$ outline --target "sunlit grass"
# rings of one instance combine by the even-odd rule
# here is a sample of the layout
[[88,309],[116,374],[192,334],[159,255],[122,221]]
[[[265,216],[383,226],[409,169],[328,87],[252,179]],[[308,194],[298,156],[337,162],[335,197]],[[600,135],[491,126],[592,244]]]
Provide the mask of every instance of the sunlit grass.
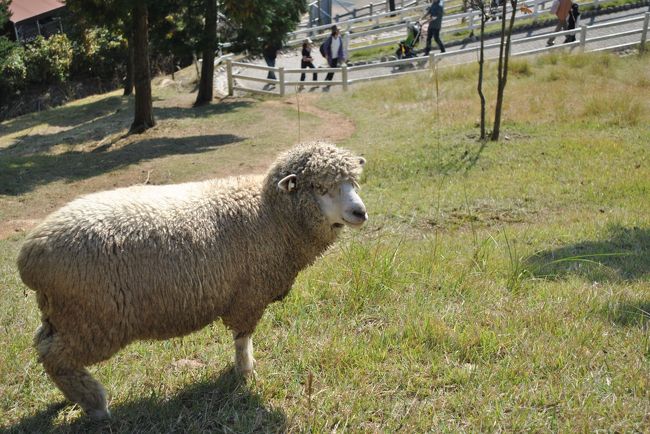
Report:
[[[647,82],[650,58],[607,55],[551,55],[515,62],[507,90],[501,142],[477,142],[478,97],[475,93],[475,66],[451,68],[353,88],[350,93],[332,93],[318,100],[319,107],[346,116],[357,128],[342,144],[368,157],[361,192],[371,219],[361,232],[346,232],[343,239],[298,278],[288,298],[269,307],[255,334],[257,380],[242,385],[230,371],[233,354],[230,334],[218,323],[185,337],[162,342],[136,343],[92,370],[108,388],[115,419],[104,425],[91,425],[76,406],[47,407],[63,399],[44,374],[31,347],[31,335],[39,320],[32,293],[21,285],[13,262],[23,234],[0,241],[0,344],[0,426],[18,431],[209,432],[341,431],[362,432],[645,432],[650,412],[650,139]],[[253,138],[199,155],[171,155],[132,165],[139,171],[151,163],[165,169],[171,181],[203,176],[248,161],[257,152],[269,152],[261,139]],[[266,138],[295,142],[296,105],[265,106],[269,101],[236,108],[237,113],[208,113],[213,128],[233,131],[239,115],[252,124],[247,131],[268,131],[267,120],[288,123]],[[203,123],[181,111],[161,124],[162,133],[195,136]],[[494,65],[488,65],[485,89],[490,102],[494,97]],[[318,128],[318,116],[301,113],[302,131]],[[38,189],[45,199],[57,193],[57,184],[47,184]],[[32,192],[14,197],[32,206]]]

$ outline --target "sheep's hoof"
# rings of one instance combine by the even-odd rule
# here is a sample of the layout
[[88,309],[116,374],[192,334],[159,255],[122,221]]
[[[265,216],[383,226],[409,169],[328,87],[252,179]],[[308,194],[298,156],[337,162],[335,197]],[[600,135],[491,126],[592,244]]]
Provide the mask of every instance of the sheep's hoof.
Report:
[[101,421],[105,420],[110,419],[111,415],[109,410],[107,408],[103,409],[90,409],[86,411],[88,417],[94,421]]
[[250,363],[246,363],[238,364],[236,368],[237,372],[242,376],[247,379],[252,378],[256,378],[256,372],[254,368],[255,368],[256,363],[257,363],[255,359],[252,359]]

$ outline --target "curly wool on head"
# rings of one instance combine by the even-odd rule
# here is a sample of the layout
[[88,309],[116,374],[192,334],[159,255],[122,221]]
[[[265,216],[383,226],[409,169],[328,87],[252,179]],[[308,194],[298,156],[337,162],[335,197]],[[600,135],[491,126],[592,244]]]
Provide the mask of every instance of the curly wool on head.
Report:
[[272,188],[282,179],[290,174],[296,174],[303,181],[296,186],[300,189],[300,184],[304,185],[307,179],[312,185],[306,187],[314,187],[320,189],[329,190],[341,182],[348,181],[358,185],[362,173],[364,161],[361,157],[355,155],[349,151],[325,142],[312,142],[299,145],[280,155],[269,171],[265,183],[267,189]]

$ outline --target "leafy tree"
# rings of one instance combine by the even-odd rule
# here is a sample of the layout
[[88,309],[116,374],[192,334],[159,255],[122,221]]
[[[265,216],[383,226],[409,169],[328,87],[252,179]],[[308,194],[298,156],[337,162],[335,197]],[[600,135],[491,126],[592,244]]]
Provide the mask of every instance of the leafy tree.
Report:
[[[156,124],[153,116],[151,86],[151,78],[149,52],[149,0],[67,0],[66,4],[72,12],[90,22],[100,22],[104,25],[113,28],[119,28],[123,29],[133,56],[133,75],[135,91],[135,106],[134,119],[130,129],[130,133],[140,133]],[[131,90],[125,87],[125,95]],[[130,81],[128,75],[126,80]]]
[[224,4],[224,14],[230,19],[236,30],[235,49],[248,50],[254,53],[261,53],[265,44],[272,43],[279,45],[286,41],[287,34],[295,29],[301,17],[307,10],[306,0],[226,0]]
[[[217,4],[216,0],[204,0],[205,26],[200,44],[203,57],[201,76],[197,98],[195,105],[205,104],[212,100],[213,94],[214,54],[217,47],[217,34],[216,21],[218,12],[222,12],[228,19],[232,27],[235,51],[247,50],[253,53],[261,53],[266,44],[280,47],[286,40],[288,33],[294,30],[301,17],[307,10],[306,0],[225,0]],[[221,10],[216,9],[219,5]]]

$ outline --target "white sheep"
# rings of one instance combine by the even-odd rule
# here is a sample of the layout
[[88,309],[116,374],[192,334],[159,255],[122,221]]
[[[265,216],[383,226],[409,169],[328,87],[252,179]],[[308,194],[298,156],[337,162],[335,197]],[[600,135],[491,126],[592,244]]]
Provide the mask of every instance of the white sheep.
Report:
[[234,335],[236,368],[246,376],[253,372],[254,362],[251,336],[267,305],[285,297],[299,272],[309,265],[333,243],[343,226],[360,227],[367,219],[366,209],[356,190],[365,160],[328,143],[311,143],[297,146],[279,157],[264,176],[237,177],[166,186],[137,186],[88,195],[73,201],[51,215],[28,235],[19,254],[18,266],[23,283],[35,291],[42,318],[34,343],[46,372],[68,399],[79,404],[89,416],[98,419],[109,417],[105,391],[84,367],[109,358],[133,340],[171,338],[199,330],[220,317]]

